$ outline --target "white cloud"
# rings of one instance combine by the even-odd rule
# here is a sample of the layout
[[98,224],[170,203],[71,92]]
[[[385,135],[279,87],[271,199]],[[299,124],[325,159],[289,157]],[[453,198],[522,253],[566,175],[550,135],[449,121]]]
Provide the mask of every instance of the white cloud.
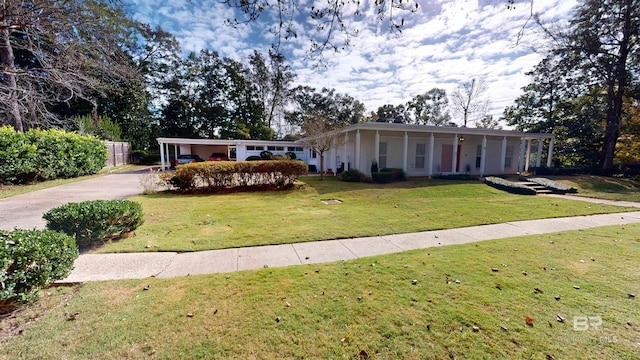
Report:
[[[372,111],[387,103],[398,105],[434,87],[444,88],[449,94],[461,83],[475,77],[484,77],[489,85],[488,96],[492,101],[491,113],[496,116],[520,94],[520,89],[530,81],[523,73],[532,69],[543,56],[529,49],[542,41],[532,19],[523,30],[531,10],[528,2],[516,2],[516,10],[507,10],[504,1],[472,0],[421,0],[422,8],[414,14],[406,14],[406,23],[410,24],[399,38],[391,35],[371,11],[371,4],[363,1],[363,15],[349,25],[360,29],[359,37],[353,38],[352,47],[338,53],[325,52],[326,70],[314,71],[312,61],[304,60],[310,43],[311,25],[318,24],[307,17],[312,1],[300,2],[299,23],[295,24],[298,37],[282,44],[287,59],[298,76],[297,83],[318,88],[327,87],[348,94],[361,101]],[[161,25],[176,35],[185,50],[196,51],[205,47],[219,52],[223,56],[242,58],[256,48],[266,51],[272,38],[268,26],[260,23],[241,29],[232,29],[223,25],[224,20],[233,17],[233,11],[215,1],[187,1],[134,0],[137,18],[153,25]],[[567,18],[576,0],[534,0],[533,9],[546,21]],[[521,32],[518,46],[514,46]]]

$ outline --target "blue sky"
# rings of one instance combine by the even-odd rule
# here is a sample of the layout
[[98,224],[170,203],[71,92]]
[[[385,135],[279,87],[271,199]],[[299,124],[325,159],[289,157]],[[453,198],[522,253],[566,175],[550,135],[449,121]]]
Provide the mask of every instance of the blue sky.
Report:
[[[520,88],[530,82],[524,74],[539,62],[543,54],[535,52],[543,47],[544,41],[533,20],[529,22],[518,44],[516,40],[530,14],[532,1],[534,12],[539,14],[544,21],[566,21],[576,0],[517,0],[515,10],[506,10],[507,0],[418,0],[421,9],[413,14],[404,14],[405,26],[403,33],[398,37],[388,33],[387,28],[377,20],[374,13],[365,9],[364,15],[351,23],[359,32],[351,47],[336,54],[325,52],[326,67],[319,70],[314,67],[315,62],[305,57],[310,44],[308,35],[314,25],[306,13],[301,12],[297,18],[298,37],[283,44],[282,49],[289,63],[297,74],[296,84],[312,86],[319,89],[325,87],[349,94],[364,103],[369,112],[385,104],[399,105],[435,87],[444,88],[450,95],[461,82],[480,77],[485,78],[488,88],[486,94],[491,103],[489,113],[496,117],[521,94]],[[126,0],[131,6],[129,10],[135,18],[154,26],[159,25],[176,36],[185,53],[206,48],[242,61],[255,49],[266,53],[274,38],[263,21],[236,29],[224,25],[225,19],[234,18],[234,12],[216,0]],[[299,0],[300,9],[310,9],[314,0]],[[365,5],[373,0],[364,0]]]

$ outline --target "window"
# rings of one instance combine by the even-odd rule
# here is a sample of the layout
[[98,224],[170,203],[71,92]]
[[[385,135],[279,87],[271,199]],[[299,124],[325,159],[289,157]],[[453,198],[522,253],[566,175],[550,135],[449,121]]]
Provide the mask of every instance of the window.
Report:
[[379,145],[379,169],[382,169],[387,167],[387,143],[385,142],[380,142]]
[[245,148],[249,151],[253,151],[255,150],[255,146],[248,146]]
[[315,151],[312,149],[310,149],[310,157],[314,159],[318,158],[317,157],[317,155],[316,151]]
[[284,147],[280,146],[269,146],[268,145],[267,150],[272,151],[284,151]]
[[511,168],[512,164],[512,158],[513,150],[513,146],[508,146],[506,147],[505,162],[505,168]]
[[425,165],[425,160],[426,146],[427,145],[418,143],[416,147],[415,168],[424,169]]
[[477,145],[476,156],[476,163],[475,165],[476,169],[479,169],[481,165],[482,146],[483,145]]
[[302,152],[304,151],[302,147],[295,147],[295,151],[298,152]]

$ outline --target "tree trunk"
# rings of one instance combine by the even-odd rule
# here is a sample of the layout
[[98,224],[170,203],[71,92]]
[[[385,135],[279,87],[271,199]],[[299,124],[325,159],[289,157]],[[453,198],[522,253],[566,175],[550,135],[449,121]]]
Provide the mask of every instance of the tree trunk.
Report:
[[623,98],[627,80],[627,76],[626,63],[629,51],[629,42],[631,34],[631,22],[632,0],[626,0],[625,4],[623,36],[620,46],[619,55],[616,64],[615,73],[615,77],[609,85],[607,107],[607,121],[605,133],[601,163],[601,170],[606,173],[611,171],[613,167],[613,161],[615,153],[615,147],[619,136],[621,123]]
[[8,29],[0,29],[0,66],[2,70],[2,75],[4,79],[3,83],[7,90],[8,96],[7,112],[6,114],[8,122],[13,125],[16,131],[23,132],[24,130],[23,124],[20,113],[17,92],[17,86],[15,74],[16,70],[14,62],[14,56],[12,47],[10,41],[10,33]]

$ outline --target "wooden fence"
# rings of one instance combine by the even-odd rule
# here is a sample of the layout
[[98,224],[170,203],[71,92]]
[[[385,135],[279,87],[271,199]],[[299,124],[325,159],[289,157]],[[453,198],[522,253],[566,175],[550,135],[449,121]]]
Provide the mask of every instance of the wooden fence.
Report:
[[107,160],[105,166],[117,166],[131,163],[130,148],[130,144],[126,142],[120,142],[104,141],[104,144],[107,146],[108,152]]

